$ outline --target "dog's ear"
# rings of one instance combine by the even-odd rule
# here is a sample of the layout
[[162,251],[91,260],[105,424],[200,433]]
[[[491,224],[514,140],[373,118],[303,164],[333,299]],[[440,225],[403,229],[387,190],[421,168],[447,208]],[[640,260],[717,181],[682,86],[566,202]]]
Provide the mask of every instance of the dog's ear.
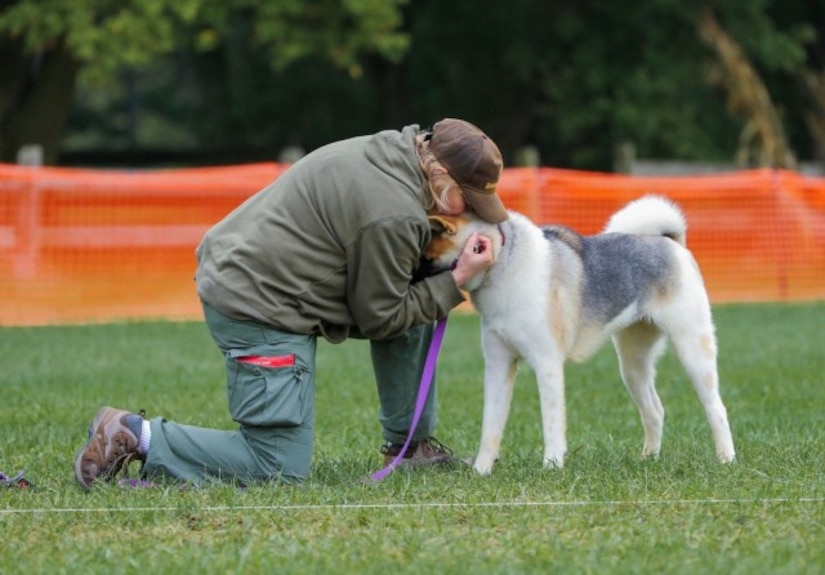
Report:
[[433,215],[428,217],[430,227],[434,236],[447,234],[448,235],[455,235],[457,231],[457,227],[455,217],[443,215]]

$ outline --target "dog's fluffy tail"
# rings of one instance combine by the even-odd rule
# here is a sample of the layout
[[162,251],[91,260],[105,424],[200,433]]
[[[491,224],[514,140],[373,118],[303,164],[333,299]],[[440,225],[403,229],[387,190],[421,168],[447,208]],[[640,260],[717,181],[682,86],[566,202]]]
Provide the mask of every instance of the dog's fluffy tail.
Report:
[[657,235],[669,237],[684,246],[686,245],[687,224],[682,211],[671,201],[663,197],[654,195],[648,195],[633,201],[614,214],[607,223],[604,232],[614,232],[639,235]]

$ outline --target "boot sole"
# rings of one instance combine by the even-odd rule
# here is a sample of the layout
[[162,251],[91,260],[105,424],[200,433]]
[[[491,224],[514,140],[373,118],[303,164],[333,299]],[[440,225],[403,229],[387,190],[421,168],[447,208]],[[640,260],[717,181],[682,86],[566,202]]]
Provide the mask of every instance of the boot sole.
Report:
[[97,412],[89,429],[89,438],[82,448],[77,453],[74,462],[74,473],[76,481],[83,491],[88,491],[91,489],[91,485],[86,483],[83,479],[81,465],[83,453],[88,449],[94,439],[94,431],[99,425],[105,411],[111,408],[107,407],[103,407]]
[[85,491],[89,491],[91,487],[83,480],[81,466],[82,456],[92,442],[93,436],[90,429],[90,437],[86,444],[77,452],[74,462],[74,473],[76,481],[81,488]]

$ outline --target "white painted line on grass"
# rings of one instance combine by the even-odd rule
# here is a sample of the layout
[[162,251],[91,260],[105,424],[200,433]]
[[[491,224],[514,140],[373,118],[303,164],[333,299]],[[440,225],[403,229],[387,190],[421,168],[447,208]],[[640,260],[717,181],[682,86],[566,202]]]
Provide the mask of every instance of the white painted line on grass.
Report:
[[46,508],[14,509],[0,509],[0,515],[23,514],[57,514],[113,512],[171,512],[176,511],[213,512],[266,511],[370,510],[444,509],[543,507],[552,508],[580,507],[637,506],[708,505],[759,504],[818,504],[825,503],[825,497],[808,498],[698,499],[630,500],[615,500],[601,501],[597,500],[551,501],[454,502],[406,503],[387,503],[317,504],[301,505],[295,504],[240,506],[218,506],[192,507],[187,504],[177,507],[170,506],[154,507]]

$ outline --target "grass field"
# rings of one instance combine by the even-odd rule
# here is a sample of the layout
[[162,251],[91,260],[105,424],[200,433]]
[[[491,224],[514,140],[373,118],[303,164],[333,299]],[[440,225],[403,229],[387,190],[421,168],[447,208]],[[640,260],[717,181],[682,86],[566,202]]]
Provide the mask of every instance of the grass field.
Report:
[[[705,415],[671,352],[660,363],[658,388],[667,412],[663,453],[657,461],[640,460],[642,425],[618,377],[613,349],[605,348],[587,364],[567,366],[570,460],[561,472],[540,469],[542,448],[536,390],[530,369],[521,370],[500,460],[491,477],[477,477],[468,469],[396,472],[377,486],[360,480],[381,466],[376,396],[365,342],[319,346],[316,442],[311,480],[302,486],[214,487],[192,490],[169,484],[141,490],[109,485],[83,494],[73,482],[72,459],[98,406],[109,404],[198,425],[232,429],[227,411],[222,360],[201,323],[148,323],[46,328],[0,328],[0,470],[10,473],[25,469],[36,490],[0,490],[0,573],[27,573],[434,573],[822,573],[825,568],[825,303],[791,305],[729,305],[715,307],[722,388],[736,442],[738,461],[726,467],[716,463]],[[473,455],[480,430],[483,368],[476,315],[452,314],[439,364],[440,423],[436,435],[462,455]]]

